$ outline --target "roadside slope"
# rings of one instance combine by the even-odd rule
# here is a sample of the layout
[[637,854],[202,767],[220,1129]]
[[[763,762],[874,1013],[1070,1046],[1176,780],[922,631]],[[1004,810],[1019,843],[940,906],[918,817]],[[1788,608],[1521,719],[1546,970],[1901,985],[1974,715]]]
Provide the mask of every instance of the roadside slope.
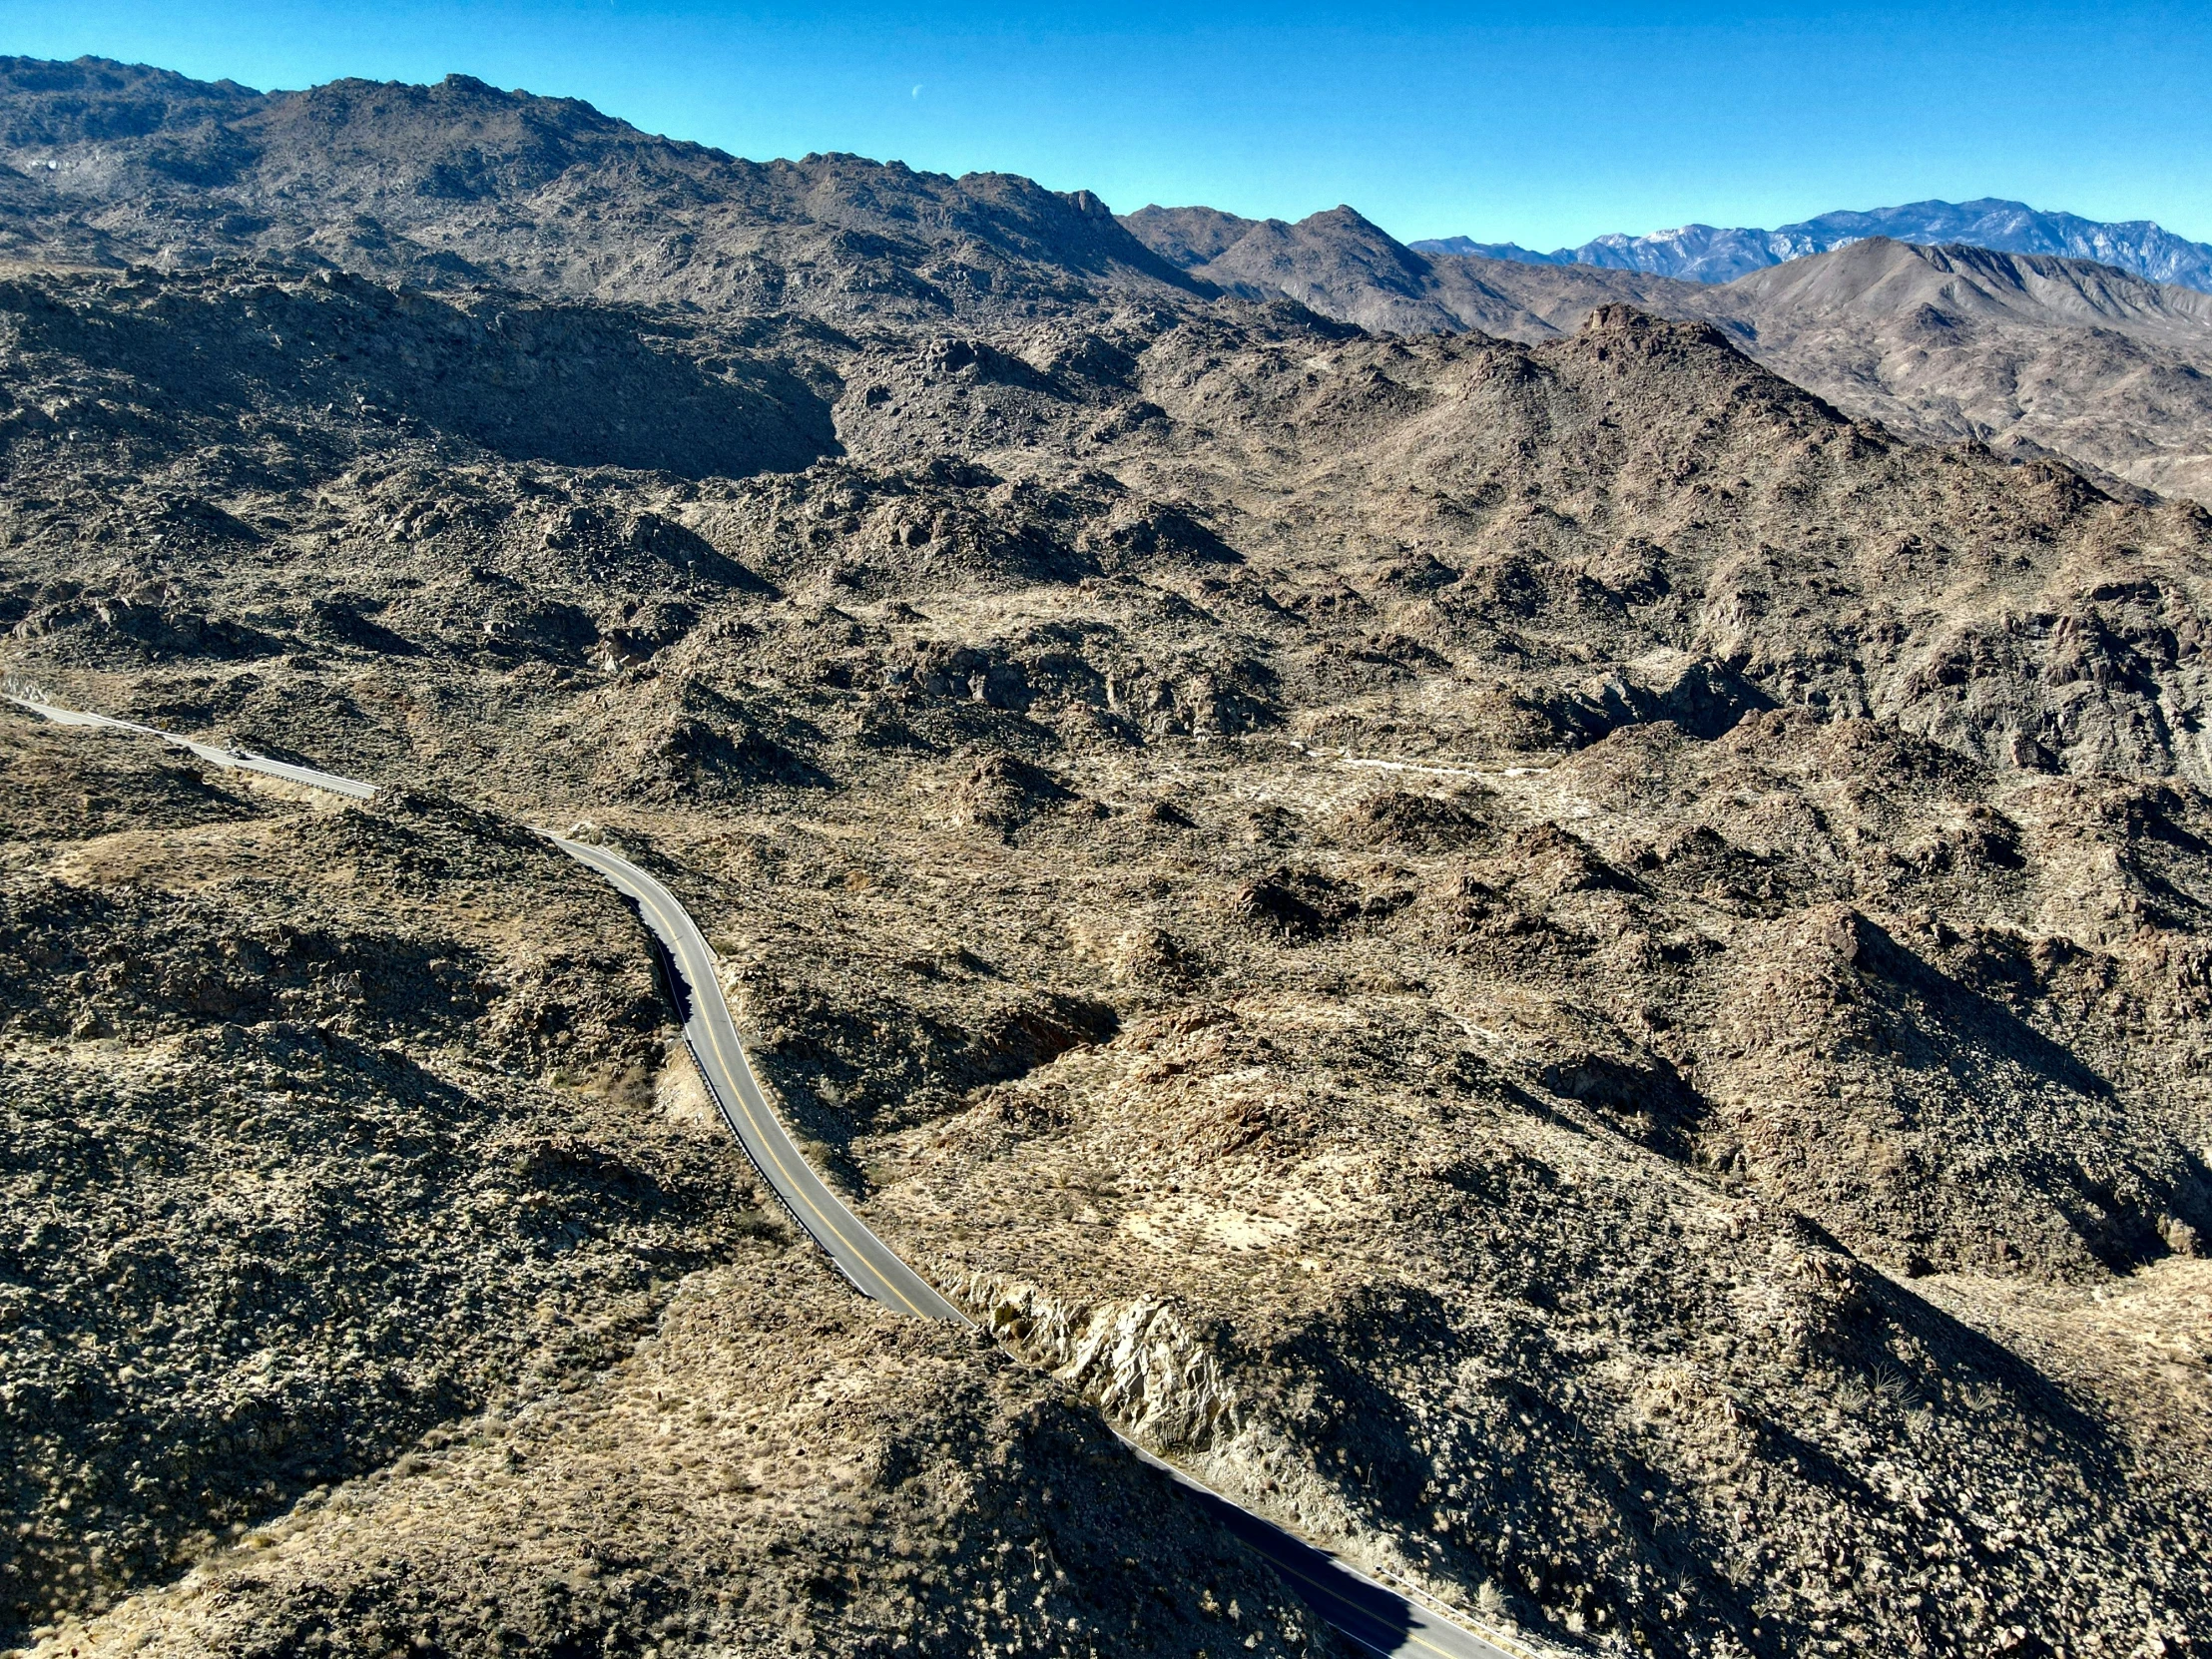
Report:
[[[319,1486],[367,1473],[432,1424],[602,1365],[651,1323],[679,1277],[761,1232],[743,1159],[651,1110],[661,1014],[620,902],[558,854],[450,803],[397,791],[361,811],[334,813],[240,787],[245,775],[178,758],[139,738],[41,730],[13,711],[0,716],[6,839],[1,1176],[15,1227],[1,1429],[10,1481],[1,1641],[155,1581]],[[490,918],[502,899],[536,918],[527,933]]]

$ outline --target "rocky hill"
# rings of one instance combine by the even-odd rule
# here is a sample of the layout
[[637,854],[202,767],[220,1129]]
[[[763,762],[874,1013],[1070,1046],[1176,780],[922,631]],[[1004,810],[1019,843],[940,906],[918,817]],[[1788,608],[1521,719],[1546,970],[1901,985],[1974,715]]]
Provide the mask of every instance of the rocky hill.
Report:
[[1771,231],[1696,225],[1640,236],[1608,234],[1582,246],[1543,254],[1509,244],[1480,244],[1462,236],[1415,243],[1418,252],[1469,255],[1542,265],[1582,265],[1633,271],[1703,282],[1726,282],[1760,270],[1876,238],[1926,246],[1969,246],[1997,252],[2089,261],[2111,266],[2151,281],[2212,291],[2212,246],[2185,240],[2148,221],[2101,223],[2064,213],[2043,212],[2014,201],[1983,199],[1961,204],[1931,201],[1863,212],[1838,211]]
[[2061,453],[2103,477],[2164,494],[2212,500],[2212,297],[2188,288],[2150,283],[2107,267],[2073,260],[1874,241],[1761,273],[1710,291],[1716,303],[1706,312],[1777,370],[1887,424],[1940,441],[1978,438],[2015,453]]
[[[834,158],[756,166],[647,137],[584,108],[459,83],[266,96],[104,64],[10,66],[13,265],[0,284],[0,660],[57,699],[377,779],[390,793],[353,806],[0,713],[0,1144],[8,1491],[0,1641],[87,1654],[1332,1652],[1310,1608],[1103,1434],[1101,1415],[1305,1534],[1553,1653],[2199,1652],[2212,1607],[2209,1270],[2212,519],[2186,499],[2132,500],[2053,460],[1912,441],[1747,357],[1743,327],[1618,301],[1635,275],[1519,266],[1535,288],[1376,242],[1354,214],[1299,228],[1132,215],[1144,241],[1085,198]],[[583,823],[655,869],[706,928],[763,1081],[829,1179],[993,1335],[975,1343],[871,1312],[762,1206],[672,1036],[635,922],[522,827]],[[1864,266],[1767,305],[1879,310],[1933,276],[1962,329],[2124,313],[2143,340],[2191,325],[2186,305],[2062,266]],[[1439,310],[1457,270],[1530,336],[1324,316],[1343,293]]]
[[1143,209],[1122,221],[1140,241],[1211,288],[1255,298],[1285,294],[1321,313],[1376,331],[1401,333],[1471,330],[1532,341],[1572,330],[1593,305],[1621,299],[1664,311],[1676,288],[1686,288],[1676,307],[1688,303],[1692,285],[1582,269],[1501,269],[1502,262],[1429,257],[1400,244],[1347,205],[1291,225],[1278,221],[1246,221],[1205,209]]
[[428,88],[341,81],[299,93],[264,95],[188,82],[167,73],[91,60],[64,65],[0,59],[0,162],[9,167],[5,252],[44,261],[165,266],[270,256],[438,286],[486,282],[554,295],[829,318],[907,320],[1066,300],[1097,282],[1176,287],[1179,275],[1127,235],[1094,197],[1057,195],[1011,175],[976,175],[957,181],[835,155],[763,165],[642,133],[579,102],[506,93],[458,75]]
[[1715,285],[1578,263],[1533,264],[1404,247],[1346,207],[1297,224],[1207,221],[1214,243],[1183,236],[1175,212],[1148,208],[1125,223],[1199,279],[1246,294],[1285,293],[1326,314],[1394,333],[1469,329],[1533,342],[1574,330],[1594,306],[1622,300],[1658,314],[1715,322],[1745,351],[1844,408],[1930,442],[1977,439],[2019,455],[2058,454],[2115,488],[2205,497],[2212,489],[2204,379],[2212,369],[2212,307],[2196,289],[2147,281],[2104,264],[1959,247],[1924,248],[1876,237]]

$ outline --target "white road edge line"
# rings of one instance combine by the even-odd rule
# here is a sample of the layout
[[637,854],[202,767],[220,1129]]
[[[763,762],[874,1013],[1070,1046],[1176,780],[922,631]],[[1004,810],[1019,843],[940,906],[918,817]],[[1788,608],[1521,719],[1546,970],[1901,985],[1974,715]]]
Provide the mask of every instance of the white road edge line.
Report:
[[[660,942],[670,966],[686,982],[694,1012],[686,1027],[686,1043],[728,1129],[788,1212],[861,1294],[911,1315],[981,1329],[866,1227],[808,1164],[759,1087],[718,979],[704,934],[667,888],[621,855],[532,827],[534,830],[637,902],[641,919]],[[1325,1568],[1403,1608],[1403,1634],[1385,1649],[1314,1607],[1327,1624],[1363,1649],[1389,1658],[1418,1651],[1445,1659],[1535,1659],[1528,1649],[1457,1619],[1382,1582],[1232,1499],[1139,1444],[1102,1413],[1107,1428],[1143,1462],[1288,1543],[1281,1554],[1249,1536],[1245,1540],[1278,1574],[1295,1579],[1379,1625],[1390,1622],[1313,1578],[1290,1558],[1292,1549],[1323,1557]],[[6,694],[5,700],[61,726],[120,730],[163,740],[220,766],[257,771],[361,801],[378,793],[373,785],[236,750],[221,749],[150,727]],[[777,1175],[771,1173],[717,1086],[706,1053],[692,1033],[693,1024],[705,1025],[717,1061],[739,1097],[744,1116],[794,1191],[838,1242],[880,1280],[888,1298],[865,1285],[828,1240],[804,1219]],[[840,1213],[856,1233],[942,1307],[942,1314],[925,1313],[831,1218]],[[719,1011],[736,1050],[739,1072],[731,1071],[711,1009]],[[806,1190],[809,1182],[821,1191],[822,1205]],[[1312,1596],[1293,1590],[1311,1608]],[[688,963],[695,943],[700,960]]]
[[206,744],[162,730],[101,715],[86,714],[10,694],[4,699],[57,725],[111,729],[156,738],[222,768],[251,771],[358,800],[370,800],[376,793],[376,786],[243,751]]

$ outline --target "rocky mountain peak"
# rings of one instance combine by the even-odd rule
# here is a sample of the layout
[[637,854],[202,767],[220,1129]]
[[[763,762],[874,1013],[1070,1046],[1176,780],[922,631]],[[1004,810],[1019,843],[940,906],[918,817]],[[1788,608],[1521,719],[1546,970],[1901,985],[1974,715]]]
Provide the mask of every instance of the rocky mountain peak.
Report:
[[[1118,222],[1092,194],[830,153],[756,164],[470,79],[263,94],[107,64],[14,65],[1,76],[0,657],[8,692],[190,736],[189,750],[0,703],[1,1643],[50,1659],[538,1654],[1324,1654],[1328,1613],[1108,1431],[1114,1427],[1272,1520],[1532,1652],[2188,1654],[2212,1620],[2212,514],[2204,296],[2072,257],[1855,237],[1729,283],[1412,251],[1348,207],[1293,223],[1152,207]],[[727,1135],[635,908],[529,827],[557,826],[651,869],[706,935],[768,1110],[889,1249],[996,1340],[863,1301]],[[234,764],[242,750],[372,782],[366,803]]]
[[1693,225],[1642,235],[1609,233],[1578,247],[1541,254],[1513,244],[1483,244],[1462,236],[1413,243],[1419,252],[1480,257],[1532,264],[1593,266],[1711,283],[1730,282],[1753,272],[1879,237],[1912,244],[1976,246],[1999,252],[2089,260],[2119,268],[2150,280],[2212,290],[2212,246],[2177,237],[2150,221],[2099,223],[2070,214],[2039,211],[2016,201],[1987,198],[1958,204],[1934,200],[1869,211],[1838,211],[1774,230]]

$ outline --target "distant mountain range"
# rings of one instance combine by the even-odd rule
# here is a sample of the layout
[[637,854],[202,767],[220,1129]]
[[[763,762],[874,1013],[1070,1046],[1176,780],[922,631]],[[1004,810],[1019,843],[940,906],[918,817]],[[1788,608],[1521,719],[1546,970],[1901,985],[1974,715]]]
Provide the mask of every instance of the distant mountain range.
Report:
[[1642,236],[1610,234],[1575,248],[1542,253],[1511,244],[1483,244],[1461,236],[1410,243],[1417,253],[1471,256],[1538,265],[1574,265],[1626,270],[1708,283],[1727,282],[1757,271],[1876,237],[1921,246],[1963,245],[2003,252],[2092,260],[2158,281],[2212,291],[2212,247],[2177,237],[2150,221],[2100,223],[2064,213],[2041,212],[2016,201],[1981,199],[1964,203],[1927,201],[1866,212],[1835,212],[1773,230],[1692,225]]
[[[2103,226],[1994,201],[1832,216],[1773,233],[1701,231],[1593,244],[1587,255],[1505,258],[1408,248],[1348,206],[1285,224],[1198,207],[1146,208],[1118,219],[1090,192],[1057,193],[1008,174],[949,178],[839,154],[758,163],[651,136],[576,101],[537,99],[457,76],[430,88],[346,82],[276,94],[96,60],[67,65],[0,57],[0,264],[100,270],[273,267],[353,274],[442,294],[511,290],[565,303],[645,307],[660,315],[780,318],[775,326],[920,330],[965,363],[1055,361],[1033,339],[1040,295],[1089,304],[1113,295],[1172,305],[1294,301],[1334,321],[1396,336],[1471,331],[1535,343],[1577,331],[1596,308],[1619,305],[1717,328],[1734,346],[1846,410],[1924,442],[1978,440],[2008,454],[2062,453],[2108,489],[2212,498],[2212,252],[2147,225]],[[607,413],[600,454],[670,471],[803,465],[807,456],[873,442],[772,356],[706,420],[646,418],[594,394],[575,401]],[[471,393],[453,419],[515,421],[503,443],[540,428],[529,400]],[[884,443],[919,444],[902,426]]]
[[1145,208],[1121,223],[1163,261],[1215,289],[1250,299],[1286,296],[1328,316],[1393,335],[1469,330],[1533,342],[1576,330],[1596,306],[1625,303],[1655,314],[1712,323],[1740,349],[1850,411],[1931,443],[1977,438],[2011,454],[2057,451],[2119,493],[2134,488],[2212,498],[2212,295],[2188,285],[2152,281],[2116,265],[2049,254],[1991,251],[1960,243],[1932,247],[1872,234],[1777,265],[1770,258],[1725,284],[1573,260],[1521,259],[1408,248],[1347,206],[1294,223],[1245,220],[1210,208]]

